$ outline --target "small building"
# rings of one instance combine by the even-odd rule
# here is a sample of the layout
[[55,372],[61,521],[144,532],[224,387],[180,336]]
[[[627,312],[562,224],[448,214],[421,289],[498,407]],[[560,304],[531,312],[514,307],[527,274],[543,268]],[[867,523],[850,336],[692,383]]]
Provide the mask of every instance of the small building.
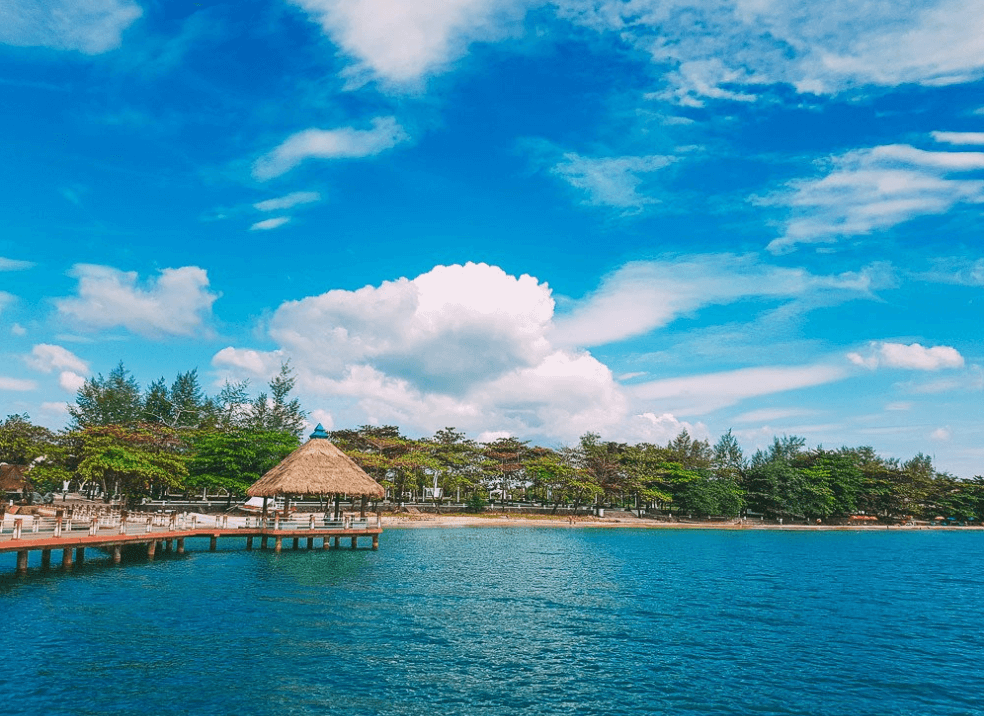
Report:
[[18,501],[24,498],[25,494],[35,491],[33,485],[27,476],[28,466],[5,463],[0,463],[0,492],[6,500],[13,500]]

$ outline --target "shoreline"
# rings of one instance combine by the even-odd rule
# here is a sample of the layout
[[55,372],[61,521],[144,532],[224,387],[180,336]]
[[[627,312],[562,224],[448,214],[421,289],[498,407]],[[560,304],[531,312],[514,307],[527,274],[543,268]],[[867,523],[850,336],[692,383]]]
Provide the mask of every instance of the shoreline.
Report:
[[569,523],[567,517],[540,516],[536,517],[418,514],[414,515],[382,515],[382,526],[386,529],[455,528],[472,527],[506,528],[513,527],[565,528],[569,529],[590,528],[666,529],[673,530],[683,529],[745,531],[930,531],[984,531],[984,526],[880,525],[825,525],[793,524],[783,525],[750,521],[743,523],[737,521],[721,522],[665,522],[642,519],[579,517],[574,524]]

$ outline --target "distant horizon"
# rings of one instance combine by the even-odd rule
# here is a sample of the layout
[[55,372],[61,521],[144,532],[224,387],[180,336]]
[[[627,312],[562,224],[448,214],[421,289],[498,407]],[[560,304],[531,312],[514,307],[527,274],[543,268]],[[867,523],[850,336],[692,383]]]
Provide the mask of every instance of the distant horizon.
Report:
[[391,424],[417,436],[451,425],[477,439],[507,434],[546,445],[570,444],[587,431],[620,442],[664,444],[682,431],[712,441],[730,428],[749,455],[782,435],[800,435],[811,445],[870,446],[884,456],[932,455],[937,469],[967,478],[984,472],[981,208],[984,204],[984,10],[959,0],[908,0],[886,7],[855,4],[486,0],[421,3],[248,0],[244,3],[113,0],[10,0],[0,23],[6,169],[0,181],[0,410],[60,430],[82,381],[123,361],[142,385],[195,367],[210,394],[228,379],[263,386],[287,359],[297,372],[296,392],[315,425]]

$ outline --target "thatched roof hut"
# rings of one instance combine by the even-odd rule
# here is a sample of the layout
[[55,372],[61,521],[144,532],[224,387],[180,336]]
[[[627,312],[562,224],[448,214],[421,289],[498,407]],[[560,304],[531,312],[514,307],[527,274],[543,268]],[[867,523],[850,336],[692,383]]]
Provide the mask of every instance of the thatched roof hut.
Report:
[[28,468],[27,466],[4,463],[0,463],[0,493],[5,492],[15,492],[22,493],[26,490],[27,491],[33,490],[33,485],[27,476]]
[[328,435],[319,423],[310,439],[264,475],[246,491],[248,495],[254,497],[267,497],[297,495],[335,495],[368,496],[382,498],[385,494],[384,488],[365,472],[352,460],[328,440]]

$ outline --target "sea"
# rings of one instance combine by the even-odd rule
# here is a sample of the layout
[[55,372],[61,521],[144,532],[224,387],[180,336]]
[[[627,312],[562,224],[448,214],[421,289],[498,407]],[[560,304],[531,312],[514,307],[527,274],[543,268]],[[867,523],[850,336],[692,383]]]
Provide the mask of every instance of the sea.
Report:
[[186,554],[147,559],[134,554],[117,567],[95,549],[70,573],[42,572],[33,561],[28,576],[16,577],[11,555],[0,560],[0,713],[39,716],[262,716],[388,714],[413,716],[591,714],[630,716],[654,714],[873,715],[984,714],[984,532],[591,529],[563,527],[387,529],[378,550],[251,551],[230,540],[210,554],[207,541],[188,540]]

